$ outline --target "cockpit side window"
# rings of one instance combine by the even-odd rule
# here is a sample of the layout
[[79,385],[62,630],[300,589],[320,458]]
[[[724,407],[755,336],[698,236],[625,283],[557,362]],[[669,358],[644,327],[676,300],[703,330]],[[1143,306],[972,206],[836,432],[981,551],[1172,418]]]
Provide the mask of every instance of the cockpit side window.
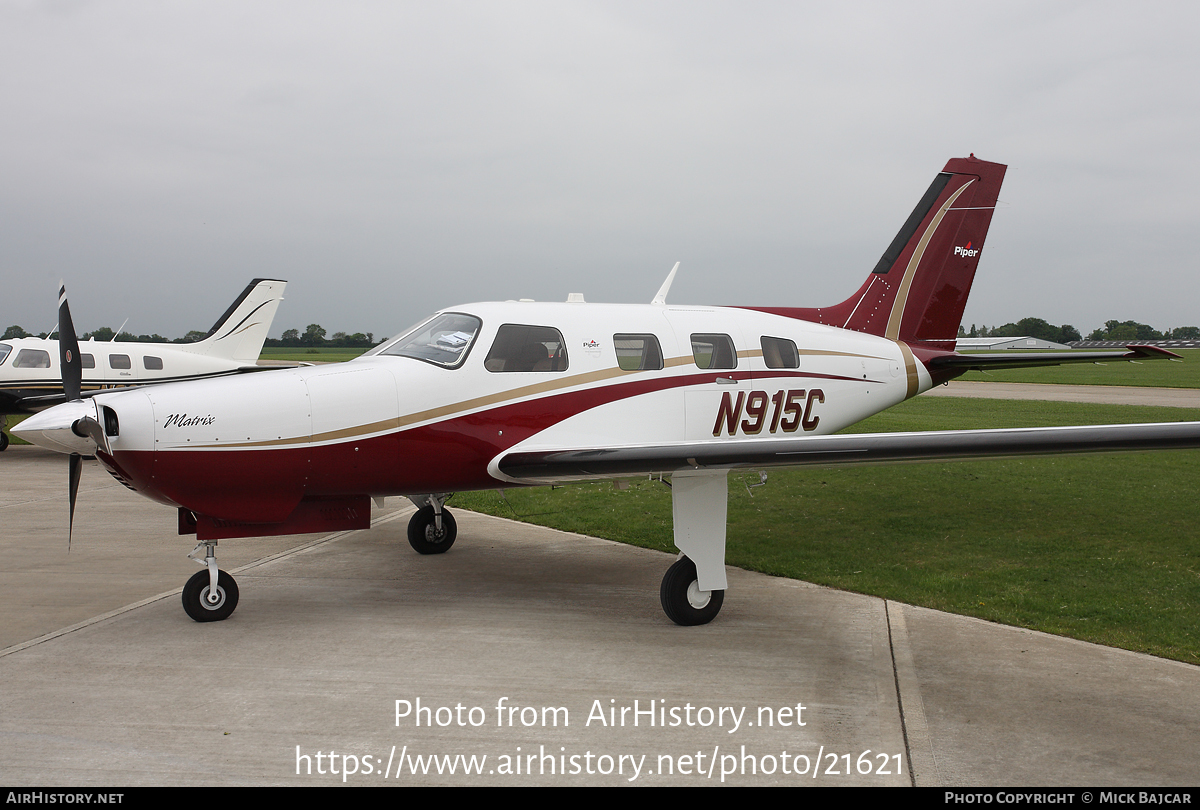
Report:
[[18,354],[14,362],[14,368],[19,368],[42,369],[51,367],[50,356],[47,351],[38,349],[22,349]]
[[565,344],[560,333],[556,328],[543,326],[504,324],[499,329],[495,340],[484,363],[486,370],[494,372],[558,372],[567,370],[568,362]]
[[12,350],[12,346],[4,343],[0,343],[0,365],[2,365]]
[[691,334],[691,341],[694,361],[700,369],[733,369],[737,367],[737,356],[732,339],[727,334]]
[[799,368],[800,362],[798,351],[795,342],[789,339],[778,338],[763,336],[760,340],[765,365],[771,369],[792,369]]
[[623,370],[660,370],[665,367],[660,345],[656,336],[652,334],[614,334],[613,339],[619,367]]
[[459,313],[443,313],[424,324],[411,333],[380,352],[381,355],[409,357],[447,368],[457,368],[462,364],[469,352],[482,325],[481,320],[475,316]]

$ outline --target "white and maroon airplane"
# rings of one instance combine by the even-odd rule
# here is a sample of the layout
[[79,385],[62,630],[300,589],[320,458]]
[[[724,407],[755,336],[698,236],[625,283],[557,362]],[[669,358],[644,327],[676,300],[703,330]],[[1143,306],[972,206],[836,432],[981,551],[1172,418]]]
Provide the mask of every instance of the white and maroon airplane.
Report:
[[[1200,423],[828,436],[973,368],[1174,356],[1152,347],[1130,347],[1128,352],[978,356],[956,355],[955,338],[1006,167],[971,157],[948,161],[858,292],[839,305],[822,309],[679,306],[665,304],[673,272],[650,305],[588,305],[576,294],[564,303],[473,303],[446,310],[353,362],[125,391],[67,403],[26,420],[17,431],[30,441],[72,455],[72,510],[81,455],[93,455],[126,486],[178,510],[180,534],[197,533],[205,567],[183,589],[184,608],[197,621],[222,620],[233,612],[239,595],[234,579],[216,567],[215,548],[219,539],[368,528],[372,499],[404,494],[419,507],[408,528],[410,544],[420,553],[443,553],[455,542],[455,521],[443,504],[456,491],[647,475],[671,476],[675,543],[682,553],[663,579],[660,595],[666,615],[681,625],[707,624],[720,610],[726,586],[724,562],[728,470],[733,469],[1200,446]],[[59,306],[63,334],[73,334],[64,294]]]

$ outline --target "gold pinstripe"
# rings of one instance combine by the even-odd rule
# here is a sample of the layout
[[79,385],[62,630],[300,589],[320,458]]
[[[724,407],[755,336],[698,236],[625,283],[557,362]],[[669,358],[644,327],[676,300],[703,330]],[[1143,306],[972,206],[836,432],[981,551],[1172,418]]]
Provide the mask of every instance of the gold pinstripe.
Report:
[[919,390],[919,378],[917,368],[917,361],[909,346],[905,343],[901,341],[896,341],[897,346],[899,347],[903,355],[907,380],[907,386],[905,399],[911,398],[917,394]]
[[957,199],[975,180],[971,179],[950,196],[939,210],[922,235],[904,272],[889,318],[884,337],[897,341],[908,294],[917,268],[930,241],[948,209]]
[[[618,366],[545,381],[380,421],[312,435],[237,443],[191,444],[187,446],[199,449],[213,448],[236,449],[283,447],[348,439],[401,429],[405,427],[503,403],[573,387],[601,382],[645,372],[641,370],[624,370]],[[815,356],[837,356],[885,359],[863,354],[825,350],[804,350],[801,354]],[[672,368],[695,364],[691,354],[664,359],[664,368]],[[738,358],[762,357],[761,349],[737,351]]]

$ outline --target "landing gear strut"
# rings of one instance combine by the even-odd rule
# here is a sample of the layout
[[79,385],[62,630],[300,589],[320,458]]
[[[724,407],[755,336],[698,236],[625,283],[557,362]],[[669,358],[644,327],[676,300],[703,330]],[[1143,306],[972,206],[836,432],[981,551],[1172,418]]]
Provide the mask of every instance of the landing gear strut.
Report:
[[696,567],[693,561],[685,556],[681,556],[668,570],[664,576],[660,589],[660,599],[664,612],[675,623],[682,626],[695,626],[709,623],[717,616],[723,604],[724,590],[703,591],[699,589]]
[[411,498],[419,508],[409,521],[407,532],[410,546],[420,554],[440,554],[449,550],[455,541],[457,533],[456,521],[450,512],[443,506],[449,495],[429,495],[419,499]]
[[[184,609],[188,616],[198,622],[222,621],[227,618],[234,612],[239,600],[239,590],[234,578],[226,572],[218,569],[215,557],[216,541],[206,541],[198,544],[189,557],[207,568],[189,579],[182,592],[182,601]],[[194,556],[204,547],[205,556],[202,562]]]

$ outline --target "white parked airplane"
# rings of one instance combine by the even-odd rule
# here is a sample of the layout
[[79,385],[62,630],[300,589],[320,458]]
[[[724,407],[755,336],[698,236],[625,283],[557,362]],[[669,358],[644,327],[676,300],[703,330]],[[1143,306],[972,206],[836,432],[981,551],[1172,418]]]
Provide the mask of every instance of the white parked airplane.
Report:
[[[727,478],[729,469],[1200,446],[1200,423],[827,436],[973,368],[1174,356],[1148,346],[1101,354],[962,356],[954,352],[955,338],[1006,167],[973,157],[948,161],[858,292],[834,307],[815,309],[678,306],[665,304],[673,272],[649,305],[590,305],[574,294],[567,303],[482,303],[451,307],[359,359],[340,364],[145,388],[69,402],[25,420],[17,432],[30,441],[71,455],[71,510],[82,456],[94,454],[121,483],[178,510],[180,534],[196,533],[205,566],[183,589],[184,608],[197,621],[222,620],[233,612],[239,595],[235,580],[216,566],[218,539],[367,528],[372,498],[404,494],[420,507],[408,526],[409,542],[419,553],[443,553],[455,542],[455,521],[443,504],[456,491],[657,474],[671,477],[675,544],[683,554],[664,576],[659,595],[666,614],[679,625],[703,624],[715,618],[724,599]],[[63,334],[73,334],[63,292],[60,307]]]
[[[253,279],[203,339],[190,344],[143,343],[90,340],[82,345],[81,358],[83,372],[80,391],[85,395],[111,388],[205,378],[261,369],[256,364],[286,286],[285,280]],[[57,340],[34,338],[0,340],[0,429],[6,427],[7,415],[34,413],[65,401],[59,364],[60,350]],[[0,431],[0,452],[8,446],[8,437]]]

